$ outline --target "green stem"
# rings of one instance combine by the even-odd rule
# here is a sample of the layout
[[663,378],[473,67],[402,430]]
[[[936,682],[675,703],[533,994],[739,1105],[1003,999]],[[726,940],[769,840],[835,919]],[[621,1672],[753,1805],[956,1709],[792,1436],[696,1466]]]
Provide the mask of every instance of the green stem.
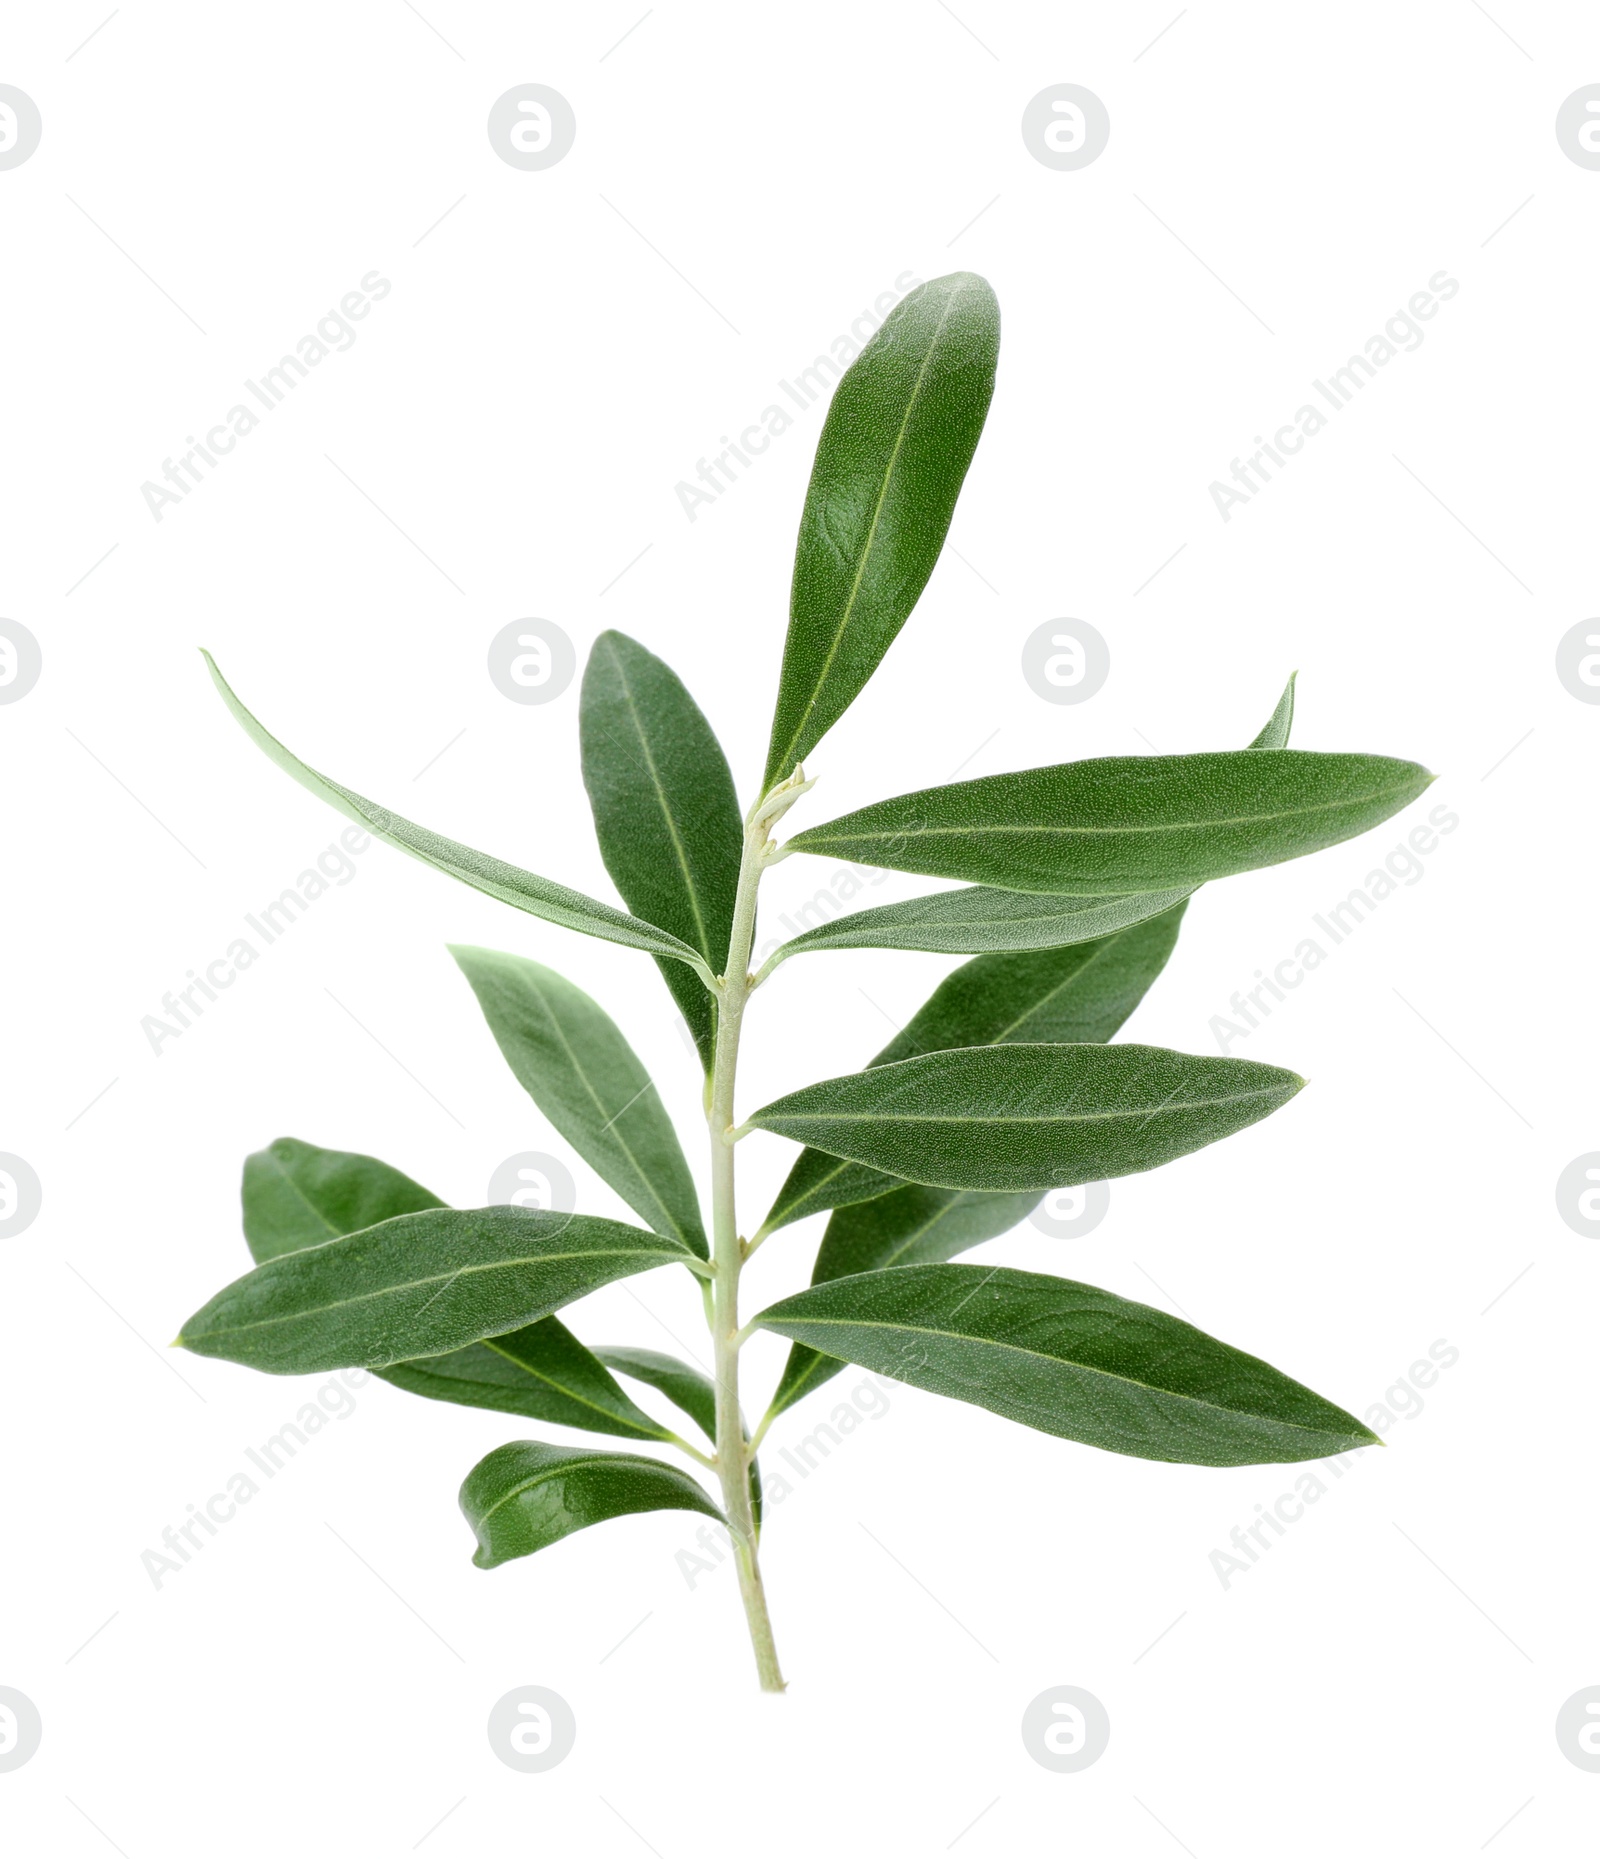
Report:
[[772,817],[770,796],[752,814],[746,830],[726,972],[719,986],[716,1038],[707,1115],[711,1147],[713,1217],[711,1323],[715,1359],[716,1455],[725,1513],[730,1522],[742,1596],[762,1689],[781,1692],[784,1687],[761,1579],[749,1481],[750,1453],[740,1408],[738,1382],[739,1329],[738,1290],[744,1251],[737,1228],[733,1137],[735,1076],[743,1013],[753,985],[749,969],[759,881],[772,850],[767,828]]

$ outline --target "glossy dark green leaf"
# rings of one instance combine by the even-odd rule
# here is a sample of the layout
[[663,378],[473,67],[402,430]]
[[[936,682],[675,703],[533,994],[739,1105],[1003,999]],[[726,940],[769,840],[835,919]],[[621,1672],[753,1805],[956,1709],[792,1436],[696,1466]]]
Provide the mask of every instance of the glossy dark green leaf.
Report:
[[791,612],[764,783],[768,789],[804,759],[862,689],[912,610],[937,561],[991,401],[999,341],[999,309],[989,284],[973,273],[955,273],[922,284],[897,305],[838,383],[820,437],[800,525],[791,597]]
[[616,1517],[648,1511],[674,1509],[701,1513],[725,1523],[722,1513],[693,1478],[673,1466],[632,1454],[589,1448],[570,1448],[519,1440],[497,1448],[475,1466],[462,1485],[459,1503],[478,1540],[473,1564],[488,1569],[542,1549],[576,1531]]
[[[594,1353],[607,1366],[651,1386],[689,1415],[713,1446],[716,1438],[715,1386],[708,1376],[674,1357],[652,1350],[610,1345]],[[759,1532],[763,1515],[762,1488],[758,1464],[751,1461],[750,1478],[753,1518]]]
[[[1100,940],[1033,954],[981,956],[958,969],[944,981],[906,1028],[870,1061],[869,1069],[926,1052],[999,1043],[1106,1042],[1119,1030],[1164,967],[1175,943],[1187,902],[1182,902],[1159,916]],[[862,1201],[898,1185],[891,1175],[810,1147],[797,1160],[762,1228],[764,1234],[822,1209]]]
[[522,957],[455,945],[450,950],[474,992],[491,1031],[513,1074],[558,1131],[653,1230],[677,1238],[703,1258],[707,1251],[694,1184],[673,1125],[650,1078],[618,1028],[592,998],[553,971]]
[[297,782],[380,839],[488,895],[531,914],[581,932],[701,968],[704,960],[697,951],[657,927],[576,891],[469,848],[404,819],[312,769],[272,736],[234,694],[208,653],[204,654],[211,676],[230,711],[259,748]]
[[[697,950],[714,976],[725,970],[743,840],[743,823],[726,758],[709,724],[677,675],[661,660],[621,632],[606,631],[595,640],[583,679],[580,710],[582,768],[603,860],[629,910]],[[714,1029],[713,996],[698,976],[678,961],[658,958],[664,978],[688,1024],[706,1068],[710,1066]]]
[[271,1373],[308,1373],[349,1366],[382,1367],[420,1356],[437,1355],[525,1326],[605,1284],[657,1266],[696,1258],[681,1242],[602,1218],[544,1210],[492,1207],[473,1210],[438,1209],[400,1216],[320,1245],[268,1260],[223,1289],[186,1322],[177,1342],[198,1354],[220,1357]]
[[1110,757],[991,776],[889,799],[794,836],[791,847],[857,862],[1025,891],[1116,894],[1185,887],[1301,856],[1365,832],[1396,813],[1423,792],[1434,777],[1414,763],[1372,755],[1248,749],[1172,756]]
[[[812,1285],[865,1272],[947,1260],[1006,1231],[1029,1215],[1042,1196],[1036,1191],[1007,1194],[960,1191],[910,1184],[874,1199],[839,1208],[830,1219],[812,1272]],[[773,1413],[779,1413],[838,1373],[844,1363],[795,1341],[770,1406]]]
[[374,1372],[402,1390],[432,1399],[514,1414],[551,1423],[640,1440],[671,1441],[673,1433],[637,1406],[599,1360],[553,1315],[530,1325],[442,1355],[402,1361]]
[[244,1233],[253,1259],[259,1263],[378,1223],[395,1216],[444,1206],[431,1192],[391,1166],[367,1155],[323,1149],[292,1138],[281,1138],[247,1158],[243,1169],[242,1198]]
[[809,1086],[757,1111],[750,1123],[913,1182],[996,1191],[1065,1187],[1151,1169],[1245,1128],[1287,1102],[1305,1082],[1287,1070],[1246,1060],[1190,1055],[1148,1046],[1007,1044],[927,1054]]
[[1176,1317],[1093,1287],[1044,1275],[976,1265],[928,1264],[841,1278],[782,1301],[759,1316],[759,1325],[912,1386],[960,1399],[1041,1431],[1116,1452],[1161,1461],[1221,1466],[1311,1460],[1376,1443],[1376,1436],[1353,1417],[1253,1355],[1218,1341]]
[[768,973],[791,955],[832,949],[885,948],[949,954],[1034,951],[1095,940],[1167,911],[1190,894],[1185,888],[1116,895],[1039,894],[976,886],[892,903],[844,916],[809,930],[782,946],[767,965]]

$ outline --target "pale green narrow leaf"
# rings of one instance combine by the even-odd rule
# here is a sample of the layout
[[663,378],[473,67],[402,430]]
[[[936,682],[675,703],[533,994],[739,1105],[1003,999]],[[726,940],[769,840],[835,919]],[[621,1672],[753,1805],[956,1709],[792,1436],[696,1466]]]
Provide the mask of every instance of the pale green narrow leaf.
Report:
[[1249,749],[1173,756],[1111,757],[992,776],[886,800],[793,837],[790,847],[868,864],[1025,891],[1112,895],[1185,887],[1304,855],[1358,835],[1392,816],[1423,792],[1434,777],[1416,764],[1373,755]]
[[[609,874],[630,910],[697,950],[714,976],[725,970],[742,849],[743,824],[728,763],[709,724],[677,675],[661,660],[621,632],[606,631],[595,640],[583,679],[580,710],[582,768],[600,848]],[[680,961],[659,960],[663,976],[693,1034],[704,1065],[709,1069],[714,1032],[713,995]]]
[[479,1544],[472,1561],[483,1569],[534,1553],[576,1531],[619,1516],[664,1509],[695,1511],[725,1523],[725,1517],[695,1480],[673,1466],[636,1455],[600,1449],[562,1447],[520,1440],[495,1449],[475,1466],[462,1485],[459,1502]]
[[186,1322],[177,1342],[198,1354],[220,1357],[271,1373],[308,1373],[349,1366],[383,1367],[415,1357],[442,1354],[531,1323],[616,1278],[696,1257],[680,1242],[606,1219],[544,1210],[495,1207],[464,1211],[445,1208],[398,1216],[340,1238],[269,1260],[223,1289]]
[[245,1236],[252,1258],[259,1263],[401,1215],[444,1206],[442,1201],[404,1174],[371,1156],[323,1149],[292,1138],[281,1138],[245,1159],[241,1198]]
[[791,596],[791,611],[764,782],[768,790],[806,757],[864,686],[913,608],[937,561],[991,401],[999,341],[999,309],[989,284],[973,273],[954,273],[921,285],[896,306],[838,383],[820,437],[800,525]]
[[1190,894],[1186,889],[1155,890],[1122,895],[1037,894],[979,886],[929,895],[876,907],[824,923],[784,944],[767,964],[767,973],[793,954],[833,949],[886,948],[947,954],[1034,951],[1096,940],[1167,911]]
[[1142,1045],[1009,1044],[927,1054],[809,1086],[755,1112],[750,1124],[907,1179],[940,1186],[1006,1191],[1061,1187],[1149,1170],[1236,1132],[1282,1106],[1305,1082],[1290,1071],[1246,1060],[1190,1055]]
[[468,947],[450,949],[476,996],[489,1027],[513,1074],[554,1126],[654,1231],[675,1237],[703,1258],[707,1250],[695,1189],[675,1130],[651,1079],[615,1024],[589,996],[553,971],[522,957]]
[[761,1326],[915,1387],[966,1401],[1049,1434],[1145,1459],[1218,1466],[1314,1460],[1379,1442],[1359,1421],[1268,1364],[1207,1335],[1178,1318],[1093,1287],[1044,1275],[976,1265],[927,1264],[842,1278],[782,1301],[755,1319]]
[[486,894],[526,912],[580,932],[703,968],[703,959],[693,948],[654,926],[571,889],[469,848],[410,822],[313,770],[273,737],[234,694],[208,653],[203,653],[212,678],[233,716],[262,751],[301,785],[382,840]]
[[[1164,967],[1174,947],[1186,904],[1181,902],[1160,916],[1096,941],[1033,954],[983,956],[962,966],[944,981],[907,1027],[869,1062],[872,1068],[930,1051],[1002,1043],[1106,1042],[1119,1030]],[[762,1228],[763,1234],[824,1208],[862,1201],[899,1185],[891,1175],[808,1147],[797,1160]]]

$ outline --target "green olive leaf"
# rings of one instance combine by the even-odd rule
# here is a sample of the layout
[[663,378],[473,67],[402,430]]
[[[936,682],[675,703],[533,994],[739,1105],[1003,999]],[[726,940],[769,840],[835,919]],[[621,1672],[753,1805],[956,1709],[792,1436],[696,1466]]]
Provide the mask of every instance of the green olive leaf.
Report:
[[[442,1355],[401,1362],[373,1371],[394,1386],[426,1398],[489,1409],[630,1438],[669,1441],[675,1436],[635,1405],[605,1368],[555,1316]],[[257,1264],[396,1217],[445,1205],[426,1189],[380,1160],[356,1153],[332,1151],[284,1137],[246,1160],[242,1196],[246,1238]]]
[[352,1366],[379,1368],[420,1356],[438,1355],[525,1326],[607,1283],[657,1266],[696,1258],[681,1242],[598,1217],[535,1209],[493,1207],[474,1210],[434,1209],[405,1215],[265,1262],[218,1293],[186,1322],[176,1342],[198,1354],[220,1357],[273,1374],[307,1373]]
[[[812,1273],[812,1285],[870,1271],[945,1261],[1004,1232],[1027,1217],[1042,1197],[1036,1190],[1010,1194],[963,1191],[909,1184],[875,1198],[839,1208],[829,1221]],[[799,1341],[793,1343],[768,1413],[775,1416],[840,1372],[844,1363]]]
[[459,1503],[478,1540],[474,1566],[487,1569],[534,1553],[576,1531],[613,1518],[648,1511],[671,1509],[699,1512],[726,1524],[722,1513],[693,1478],[676,1467],[636,1455],[594,1448],[570,1448],[519,1440],[497,1448],[474,1466],[461,1487]]
[[763,787],[765,792],[803,760],[863,688],[909,615],[936,564],[992,398],[999,341],[999,307],[987,282],[973,273],[955,273],[921,284],[893,309],[837,384],[819,441],[797,540],[789,623]]
[[[629,910],[695,949],[712,975],[722,975],[726,965],[743,841],[743,823],[728,762],[708,722],[677,675],[661,660],[621,632],[607,631],[595,639],[582,684],[580,715],[582,769],[603,861]],[[657,958],[662,974],[695,1039],[704,1067],[710,1068],[715,1013],[712,993],[681,961]]]
[[1215,1466],[1305,1461],[1380,1443],[1361,1422],[1269,1365],[1165,1313],[1085,1284],[1005,1268],[928,1263],[842,1278],[784,1300],[759,1314],[758,1325],[912,1386],[972,1403],[1023,1425],[1103,1449],[1153,1460]]
[[795,954],[836,949],[883,948],[947,954],[1032,951],[1097,940],[1167,911],[1191,893],[1177,888],[1120,895],[1036,894],[979,886],[933,894],[876,907],[825,922],[784,944],[767,963],[766,974]]
[[382,840],[488,895],[531,914],[581,932],[705,970],[704,958],[694,949],[657,927],[587,896],[462,845],[404,819],[312,769],[272,736],[235,695],[208,652],[203,654],[210,673],[229,710],[260,749],[298,783]]
[[640,1440],[670,1442],[676,1436],[636,1405],[598,1359],[553,1315],[532,1324],[441,1355],[407,1360],[373,1371],[396,1387],[430,1399],[513,1414],[550,1423]]
[[1190,1055],[1138,1044],[1100,1045],[1005,1044],[925,1054],[809,1086],[756,1111],[749,1123],[908,1180],[941,1186],[1006,1192],[1069,1186],[1149,1170],[1236,1132],[1283,1106],[1305,1082],[1282,1068],[1246,1060]]
[[1369,830],[1417,799],[1434,777],[1416,764],[1380,756],[1266,748],[1178,755],[1110,757],[1002,774],[896,797],[795,835],[789,847],[863,863],[1028,892],[1116,895],[1198,884],[1314,852]]
[[455,945],[450,950],[472,988],[491,1031],[513,1074],[554,1126],[652,1229],[677,1239],[703,1259],[708,1253],[696,1192],[675,1130],[651,1079],[618,1028],[592,998],[548,968],[519,956]]
[[[1000,1043],[1108,1042],[1127,1020],[1165,965],[1176,942],[1187,901],[1181,901],[1161,915],[1102,939],[1033,954],[980,956],[949,975],[905,1029],[868,1063],[871,1069],[925,1052]],[[814,1212],[861,1201],[901,1185],[884,1172],[808,1147],[797,1160],[761,1230],[763,1235]]]
[[281,1138],[245,1159],[241,1195],[245,1238],[256,1264],[395,1217],[445,1206],[435,1195],[399,1171],[371,1156],[325,1149],[291,1138]]

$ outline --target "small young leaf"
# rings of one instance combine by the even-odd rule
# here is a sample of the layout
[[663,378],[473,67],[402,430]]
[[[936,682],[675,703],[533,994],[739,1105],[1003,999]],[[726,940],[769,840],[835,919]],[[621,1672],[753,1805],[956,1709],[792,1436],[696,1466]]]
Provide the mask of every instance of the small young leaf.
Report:
[[472,1562],[485,1570],[536,1552],[578,1530],[612,1518],[646,1511],[676,1509],[703,1513],[725,1524],[725,1517],[695,1480],[675,1467],[636,1455],[590,1448],[568,1448],[520,1440],[498,1447],[475,1466],[462,1485],[459,1502],[479,1544]]
[[327,1150],[290,1138],[281,1138],[245,1159],[242,1195],[244,1234],[252,1256],[258,1264],[400,1215],[440,1207],[445,1204],[425,1188],[383,1162],[358,1153]]
[[[714,976],[725,970],[743,842],[743,824],[728,763],[709,724],[676,674],[661,660],[621,632],[607,631],[595,640],[583,679],[580,710],[582,770],[605,867],[630,910],[696,949]],[[689,1026],[704,1064],[709,1070],[714,1033],[714,996],[681,962],[658,959],[662,974]]]
[[913,1386],[966,1401],[1043,1432],[1119,1453],[1169,1462],[1222,1466],[1311,1460],[1378,1443],[1358,1420],[1259,1359],[1218,1341],[1176,1317],[1090,1286],[1045,1275],[972,1265],[928,1264],[842,1278],[782,1301],[757,1317],[759,1325]]
[[595,1357],[606,1366],[656,1389],[692,1419],[709,1441],[715,1441],[715,1387],[710,1378],[690,1365],[662,1352],[627,1346],[606,1346],[594,1350]]
[[[596,1356],[605,1364],[656,1389],[691,1417],[713,1445],[716,1437],[715,1386],[707,1375],[669,1355],[646,1349],[617,1346],[595,1350]],[[759,1531],[763,1516],[762,1486],[757,1463],[752,1459],[749,1470],[753,1520]]]
[[513,1074],[554,1126],[654,1231],[675,1237],[701,1257],[708,1254],[697,1197],[678,1137],[652,1081],[617,1027],[592,998],[554,972],[523,957],[455,945],[450,950],[472,988],[491,1031]]
[[927,1054],[809,1086],[757,1111],[750,1123],[908,1180],[949,1187],[1006,1191],[1060,1187],[1149,1170],[1236,1132],[1285,1104],[1305,1082],[1287,1070],[1247,1060],[1189,1055],[1150,1046],[1009,1044]]
[[[944,981],[907,1027],[869,1062],[869,1069],[925,1052],[997,1043],[1110,1041],[1165,966],[1176,941],[1186,901],[1158,916],[1100,940],[1036,954],[983,956],[962,966]],[[797,1160],[763,1226],[768,1232],[821,1209],[863,1201],[900,1184],[881,1172],[808,1147]]]
[[790,618],[764,782],[767,790],[805,758],[862,689],[913,608],[937,561],[992,398],[999,341],[999,307],[987,282],[973,273],[955,273],[924,283],[898,304],[838,382],[818,445],[797,540]]
[[1110,757],[991,776],[885,800],[793,837],[790,847],[869,864],[1023,891],[1116,894],[1184,887],[1299,857],[1362,833],[1392,816],[1425,790],[1434,777],[1414,763],[1372,755],[1248,749],[1169,756]]
[[306,1373],[351,1366],[374,1368],[421,1356],[442,1354],[526,1325],[617,1278],[696,1257],[681,1242],[602,1218],[543,1210],[493,1207],[465,1211],[445,1208],[403,1215],[325,1243],[269,1260],[227,1286],[187,1320],[177,1342],[196,1353],[224,1358],[270,1373]]
[[1251,750],[1283,749],[1288,746],[1293,721],[1296,675],[1292,673],[1277,705],[1267,723],[1248,746]]
[[[830,1219],[812,1273],[813,1286],[862,1272],[944,1261],[1009,1230],[1030,1213],[1042,1197],[1035,1191],[1007,1194],[957,1191],[909,1184],[877,1198],[841,1208]],[[842,1362],[795,1341],[769,1409],[777,1414],[839,1372]]]
[[428,1398],[509,1413],[561,1425],[641,1440],[670,1441],[673,1434],[637,1406],[598,1359],[553,1315],[538,1322],[446,1354],[403,1361],[373,1372],[403,1390]]
[[208,652],[203,654],[212,677],[231,713],[263,752],[301,785],[382,840],[486,894],[526,912],[577,931],[705,969],[699,953],[667,932],[592,898],[460,844],[406,820],[311,769],[266,730],[230,689]]

